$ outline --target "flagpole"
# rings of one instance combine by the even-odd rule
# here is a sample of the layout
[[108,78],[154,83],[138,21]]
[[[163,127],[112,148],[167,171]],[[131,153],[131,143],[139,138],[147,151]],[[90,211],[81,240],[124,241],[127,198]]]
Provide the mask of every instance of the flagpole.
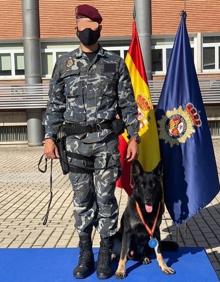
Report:
[[152,69],[151,48],[151,44],[152,29],[151,8],[151,0],[135,0],[135,7],[134,12],[135,10],[136,21],[139,38],[143,57],[146,72],[148,79],[152,80]]
[[186,0],[184,0],[184,11],[186,11]]

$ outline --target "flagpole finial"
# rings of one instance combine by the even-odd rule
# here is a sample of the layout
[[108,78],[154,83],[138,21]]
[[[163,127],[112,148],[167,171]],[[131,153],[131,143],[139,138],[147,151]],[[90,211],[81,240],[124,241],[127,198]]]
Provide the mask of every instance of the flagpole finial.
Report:
[[182,10],[180,14],[180,16],[186,18],[187,16],[187,14],[185,10]]
[[136,11],[135,6],[134,4],[133,11],[133,20],[137,19],[136,18]]

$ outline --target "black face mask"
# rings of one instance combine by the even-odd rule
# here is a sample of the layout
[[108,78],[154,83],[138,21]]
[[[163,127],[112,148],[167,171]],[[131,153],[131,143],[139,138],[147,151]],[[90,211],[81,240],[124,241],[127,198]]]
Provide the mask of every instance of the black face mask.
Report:
[[99,29],[95,30],[95,31],[89,28],[87,28],[82,31],[77,31],[77,35],[81,42],[83,44],[87,46],[95,44],[98,40],[100,36],[100,31]]

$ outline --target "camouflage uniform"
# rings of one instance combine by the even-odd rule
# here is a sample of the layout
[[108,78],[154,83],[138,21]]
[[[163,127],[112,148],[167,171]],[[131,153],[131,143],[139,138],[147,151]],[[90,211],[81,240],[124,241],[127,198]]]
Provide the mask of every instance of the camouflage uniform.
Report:
[[[79,48],[59,58],[55,66],[50,85],[49,98],[45,119],[45,138],[56,138],[57,133],[61,125],[66,122],[72,122],[85,125],[114,120],[119,108],[127,129],[130,136],[137,134],[139,126],[137,118],[137,109],[128,72],[123,59],[116,55],[100,47],[100,48],[94,59],[90,62],[87,56]],[[107,237],[112,235],[116,232],[118,215],[118,209],[116,200],[114,194],[115,184],[119,171],[119,155],[117,145],[117,139],[111,129],[103,129],[97,132],[74,135],[68,136],[66,142],[67,150],[81,155],[94,157],[94,166],[96,170],[94,173],[88,172],[82,173],[70,172],[69,176],[73,187],[74,195],[73,199],[74,205],[75,225],[79,233],[89,230],[95,225],[102,236]],[[69,161],[79,166],[83,165],[82,160],[72,159]]]

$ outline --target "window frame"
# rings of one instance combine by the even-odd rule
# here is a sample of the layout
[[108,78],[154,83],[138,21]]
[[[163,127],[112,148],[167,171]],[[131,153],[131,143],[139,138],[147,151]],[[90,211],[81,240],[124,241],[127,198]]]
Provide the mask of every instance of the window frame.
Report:
[[[23,75],[16,74],[16,61],[15,56],[18,55],[22,54],[24,57],[24,52],[16,52],[16,50],[13,54],[14,62],[13,60],[14,66],[14,75],[16,78],[20,76],[21,77],[25,77],[25,75],[21,74]],[[24,72],[25,70],[25,61],[24,63]]]
[[11,75],[0,75],[0,78],[3,78],[3,80],[8,79],[6,78],[11,77],[13,72],[12,71],[13,71],[12,68],[13,63],[12,59],[12,55],[10,51],[3,51],[1,52],[0,50],[0,55],[9,55],[11,63],[11,71]]
[[23,48],[0,48],[0,54],[10,54],[11,62],[11,75],[1,76],[0,77],[0,81],[8,80],[23,79],[26,77],[23,75],[16,75],[15,72],[15,54],[22,54],[24,53]]
[[[202,70],[204,74],[217,73],[219,73],[220,71],[220,66],[219,62],[220,54],[220,42],[218,43],[219,42],[215,42],[211,43],[203,43],[202,50]],[[215,53],[214,51],[215,57],[215,68],[213,69],[204,69],[203,58],[203,56],[204,48],[208,48],[206,47],[214,47]]]
[[[168,39],[166,43],[166,39],[164,37],[164,42],[161,44],[157,44],[152,45],[151,50],[159,49],[162,50],[162,71],[152,71],[152,74],[156,76],[165,76],[167,72],[167,65],[168,67],[167,61],[167,57],[166,55],[167,49],[172,49],[173,47],[174,41],[172,42],[168,41]],[[195,46],[197,46],[196,43],[196,36],[194,36],[192,41],[190,43],[191,48],[193,48],[194,58],[194,62],[196,70],[197,70],[197,54]]]

